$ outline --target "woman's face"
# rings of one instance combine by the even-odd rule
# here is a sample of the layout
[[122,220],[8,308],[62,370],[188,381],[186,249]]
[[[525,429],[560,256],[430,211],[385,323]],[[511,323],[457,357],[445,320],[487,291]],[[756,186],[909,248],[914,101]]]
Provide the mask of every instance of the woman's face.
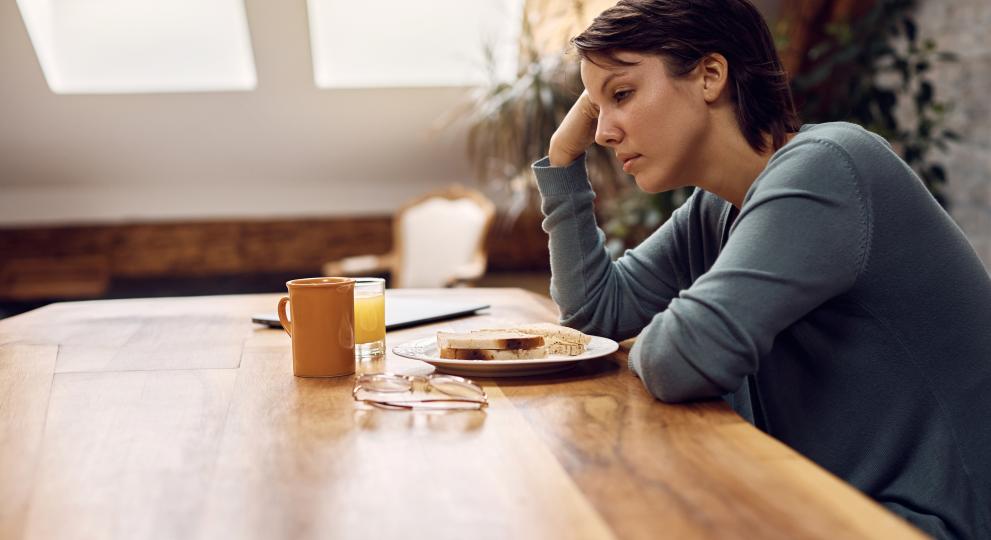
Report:
[[591,101],[599,110],[595,142],[614,151],[626,172],[634,176],[639,187],[646,192],[654,193],[697,184],[699,171],[699,152],[710,120],[702,93],[702,79],[693,72],[684,77],[675,78],[669,75],[660,56],[628,52],[619,52],[614,57],[626,62],[637,62],[634,66],[611,63],[604,57],[594,57],[595,62],[582,60],[581,76]]

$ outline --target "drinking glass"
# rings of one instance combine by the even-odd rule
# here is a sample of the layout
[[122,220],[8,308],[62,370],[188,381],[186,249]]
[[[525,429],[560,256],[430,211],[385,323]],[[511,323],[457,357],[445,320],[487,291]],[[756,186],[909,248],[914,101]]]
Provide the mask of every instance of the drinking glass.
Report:
[[355,278],[354,303],[355,355],[356,359],[365,359],[382,355],[385,351],[385,280],[381,278]]

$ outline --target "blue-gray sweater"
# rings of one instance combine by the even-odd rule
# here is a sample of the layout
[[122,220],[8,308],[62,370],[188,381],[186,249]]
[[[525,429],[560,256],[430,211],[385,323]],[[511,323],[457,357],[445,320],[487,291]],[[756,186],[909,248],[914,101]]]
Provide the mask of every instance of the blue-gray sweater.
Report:
[[722,396],[745,418],[937,537],[991,538],[991,279],[965,237],[910,169],[880,137],[849,123],[808,125],[774,155],[748,191],[740,210],[713,194],[698,189],[653,236],[612,263],[593,215],[593,197],[583,158],[566,167],[550,167],[545,157],[534,166],[543,200],[544,228],[549,235],[552,275],[551,295],[562,310],[562,323],[591,333],[623,339],[640,334],[630,354],[630,365],[653,395],[668,402]]

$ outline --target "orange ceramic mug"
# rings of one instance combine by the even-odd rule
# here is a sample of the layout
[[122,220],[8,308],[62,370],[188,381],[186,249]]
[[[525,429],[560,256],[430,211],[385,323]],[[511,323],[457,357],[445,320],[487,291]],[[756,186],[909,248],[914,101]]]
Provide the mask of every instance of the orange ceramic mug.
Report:
[[[354,292],[355,280],[341,277],[321,277],[291,280],[286,283],[290,296],[281,298],[278,305],[278,313],[282,325],[291,338],[294,376],[302,377],[332,377],[352,374],[355,370],[354,345]],[[287,319],[286,306],[288,302],[291,316]]]

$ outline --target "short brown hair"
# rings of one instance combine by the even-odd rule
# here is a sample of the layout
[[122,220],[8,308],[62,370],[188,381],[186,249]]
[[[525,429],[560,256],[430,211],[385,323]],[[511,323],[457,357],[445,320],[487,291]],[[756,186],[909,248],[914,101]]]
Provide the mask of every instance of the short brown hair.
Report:
[[571,40],[582,58],[593,61],[590,55],[601,55],[618,64],[630,64],[616,58],[615,53],[623,51],[656,54],[663,58],[669,72],[676,77],[692,71],[706,54],[720,53],[728,60],[729,81],[739,126],[749,145],[759,152],[766,150],[765,134],[770,134],[774,149],[784,146],[786,134],[798,131],[799,124],[786,75],[764,19],[748,0],[620,0],[617,4],[601,13],[588,28]]

